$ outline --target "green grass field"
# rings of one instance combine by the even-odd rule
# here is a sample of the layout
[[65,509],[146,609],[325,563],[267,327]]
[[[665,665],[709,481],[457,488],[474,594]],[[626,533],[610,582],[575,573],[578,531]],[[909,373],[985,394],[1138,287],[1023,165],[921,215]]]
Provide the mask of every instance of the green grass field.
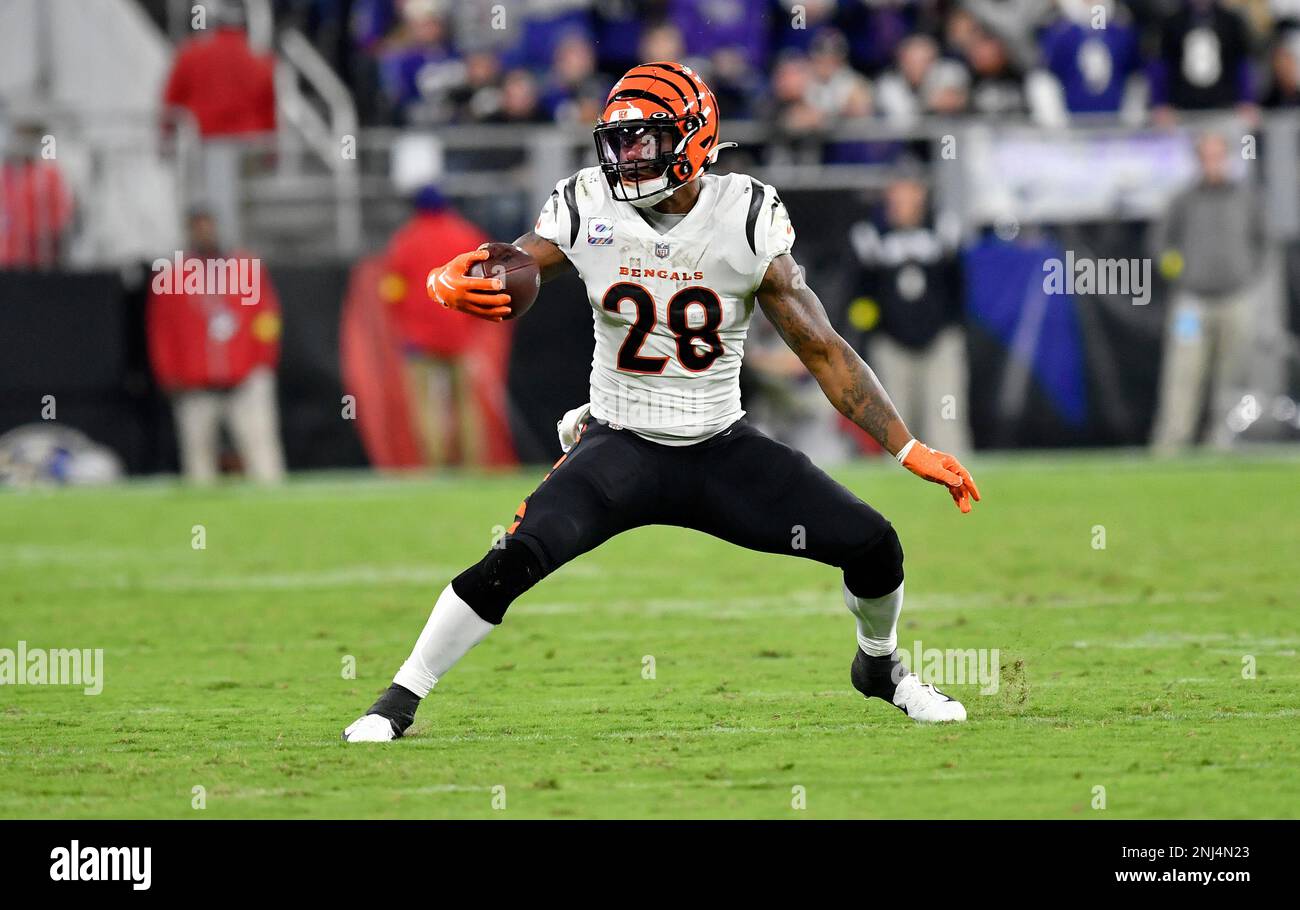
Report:
[[[919,728],[890,706],[858,697],[847,680],[854,633],[835,572],[802,560],[750,553],[684,530],[651,527],[614,540],[546,580],[514,604],[502,625],[437,687],[407,739],[388,745],[344,745],[338,735],[391,679],[446,580],[479,557],[542,472],[415,481],[329,476],[298,480],[274,493],[236,485],[198,492],[154,482],[103,491],[0,493],[0,648],[104,648],[104,690],[95,697],[69,686],[0,686],[0,817],[1047,817],[1300,817],[1300,482],[1297,456],[1270,452],[1243,458],[1151,462],[1134,455],[971,459],[986,502],[963,518],[943,492],[883,463],[846,469],[837,476],[893,520],[907,548],[908,597],[899,638],[902,646],[1000,649],[999,691],[981,696],[976,685],[944,686],[968,705],[969,724]],[[205,529],[206,549],[192,548],[195,525]],[[204,787],[206,809],[193,809],[194,787]],[[1094,809],[1094,787],[1105,787],[1105,809]],[[1254,658],[1256,678],[1242,678],[1245,657]],[[643,678],[644,657],[654,657],[654,679]],[[791,808],[801,786],[807,808]]]

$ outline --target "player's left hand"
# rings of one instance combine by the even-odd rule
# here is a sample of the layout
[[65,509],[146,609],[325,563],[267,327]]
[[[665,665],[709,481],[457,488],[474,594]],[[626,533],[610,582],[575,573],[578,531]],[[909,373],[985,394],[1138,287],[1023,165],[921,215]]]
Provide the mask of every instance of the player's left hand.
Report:
[[909,471],[926,480],[946,486],[956,505],[962,513],[969,513],[972,509],[971,500],[980,501],[980,495],[971,475],[954,456],[928,447],[917,440],[912,440],[904,449],[900,461]]

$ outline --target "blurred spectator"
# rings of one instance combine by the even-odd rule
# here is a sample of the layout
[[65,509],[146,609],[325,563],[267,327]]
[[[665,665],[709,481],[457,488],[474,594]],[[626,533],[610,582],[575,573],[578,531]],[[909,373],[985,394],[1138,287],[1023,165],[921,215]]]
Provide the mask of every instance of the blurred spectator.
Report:
[[555,50],[555,57],[540,104],[549,117],[558,122],[594,123],[603,109],[610,85],[606,78],[597,72],[595,49],[587,37],[579,33],[572,33],[560,41]]
[[236,246],[240,237],[239,192],[240,157],[247,139],[274,131],[277,126],[273,55],[253,51],[243,27],[243,7],[236,4],[218,7],[213,35],[189,39],[180,46],[164,90],[164,104],[188,109],[196,119],[203,142],[202,152],[203,188],[201,195],[211,203],[222,243]]
[[940,116],[955,116],[968,112],[970,108],[970,91],[971,79],[969,71],[958,61],[944,58],[935,62],[927,74],[922,86],[923,92],[922,97],[925,113]]
[[1211,422],[1210,441],[1224,447],[1232,440],[1225,418],[1246,387],[1252,349],[1256,296],[1252,293],[1267,244],[1260,204],[1250,183],[1231,180],[1229,142],[1219,133],[1206,133],[1196,145],[1201,174],[1197,182],[1174,198],[1164,220],[1153,231],[1153,249],[1163,273],[1175,283],[1175,293],[1170,310],[1152,443],[1158,451],[1173,451],[1194,441],[1208,390]]
[[[874,109],[870,82],[848,64],[848,43],[839,31],[829,28],[821,31],[811,43],[810,69],[811,81],[806,94],[807,101],[820,112],[822,123],[832,127],[845,120],[867,119],[873,116]],[[823,159],[828,163],[875,163],[889,159],[896,152],[897,144],[866,141],[835,141],[827,144]]]
[[547,121],[545,112],[540,105],[538,85],[535,78],[528,69],[516,69],[507,73],[503,81],[500,107],[486,118],[486,122],[523,124],[530,123],[543,123]]
[[1280,39],[1274,44],[1269,58],[1270,68],[1270,78],[1268,90],[1263,100],[1263,106],[1270,109],[1291,108],[1300,107],[1300,69],[1297,65],[1296,46],[1293,40]]
[[970,91],[970,108],[973,113],[989,116],[1001,116],[1028,113],[1028,102],[1025,92],[1023,75],[1014,62],[1007,43],[994,33],[977,24],[964,39],[963,53],[973,76]]
[[409,400],[416,420],[425,465],[440,467],[458,458],[463,464],[481,464],[484,451],[482,420],[471,396],[471,360],[480,324],[462,314],[431,303],[424,285],[429,272],[449,259],[489,240],[480,229],[452,210],[435,187],[427,187],[416,196],[413,216],[393,235],[385,255],[385,271],[380,295],[391,305],[395,323],[403,343],[404,369]]
[[501,106],[501,69],[499,56],[491,51],[476,51],[466,56],[464,63],[464,81],[450,92],[450,100],[455,110],[454,118],[459,122],[472,122],[486,120],[498,112]]
[[238,6],[222,6],[212,33],[189,39],[179,46],[164,91],[164,103],[188,109],[196,119],[201,136],[206,139],[272,132],[276,126],[274,79],[274,58],[270,55],[255,52],[250,46],[242,22],[243,14]]
[[919,117],[924,109],[923,97],[925,80],[938,59],[939,50],[937,42],[928,35],[913,35],[904,40],[897,49],[895,65],[880,76],[877,81],[877,104],[882,114],[897,124],[907,124]]
[[38,123],[24,123],[14,130],[9,149],[0,161],[0,268],[14,269],[47,268],[58,265],[63,250],[64,236],[72,221],[74,213],[73,198],[65,183],[57,161],[42,156],[44,130]]
[[895,66],[881,75],[877,81],[876,97],[879,110],[890,121],[898,125],[909,125],[922,115],[952,116],[963,112],[968,107],[969,74],[962,64],[954,60],[939,57],[939,44],[930,36],[922,34],[909,37],[899,45]]
[[760,110],[770,132],[768,152],[770,164],[800,163],[819,163],[821,154],[821,136],[827,126],[824,113],[808,98],[814,81],[808,60],[801,52],[787,51],[780,56],[774,70],[769,94],[763,101]]
[[680,29],[672,23],[660,23],[646,30],[640,40],[638,62],[671,61],[680,61],[685,55],[685,45]]
[[434,123],[447,122],[453,114],[451,93],[464,80],[464,66],[454,55],[446,19],[437,0],[404,0],[399,7],[401,18],[398,25],[377,48],[380,83],[389,109],[393,111],[397,122]]
[[748,119],[752,117],[754,100],[762,94],[766,75],[751,68],[747,61],[747,57],[732,48],[723,48],[716,51],[707,62],[707,68],[704,73],[724,116],[729,119]]
[[1066,108],[1071,112],[1119,112],[1128,92],[1132,91],[1133,79],[1142,70],[1138,34],[1126,7],[1111,0],[1060,0],[1061,16],[1042,33],[1041,44],[1044,64],[1060,83]]
[[838,30],[827,28],[818,33],[810,44],[809,60],[811,80],[806,93],[807,101],[820,112],[824,120],[831,123],[844,116],[849,107],[870,112],[870,82],[848,64],[848,43]]
[[853,340],[880,377],[901,416],[915,434],[945,452],[962,452],[970,450],[967,362],[964,330],[961,326],[959,267],[955,253],[958,231],[945,223],[937,226],[930,217],[927,187],[918,178],[905,178],[892,182],[885,191],[884,209],[879,226],[867,220],[854,226],[850,235],[858,266],[852,290],[857,296],[846,312],[845,337]]
[[1160,33],[1159,59],[1151,65],[1152,103],[1157,121],[1168,123],[1173,119],[1175,110],[1204,110],[1237,106],[1240,113],[1252,123],[1256,118],[1250,56],[1250,36],[1245,22],[1237,12],[1227,9],[1217,0],[1185,0],[1183,7],[1165,22]]
[[[261,262],[240,251],[224,257],[215,221],[210,211],[193,211],[188,220],[188,244],[182,256],[183,275],[170,267],[155,270],[147,303],[146,322],[150,363],[159,385],[171,398],[178,435],[183,474],[192,483],[211,483],[218,474],[221,425],[228,429],[249,477],[265,484],[279,481],[285,472],[277,414],[275,370],[278,362],[281,327],[278,298]],[[235,276],[251,277],[252,294],[246,297]]]
[[[896,159],[903,149],[902,143],[891,141],[859,140],[834,140],[827,143],[824,150],[823,161],[829,164],[873,164],[890,162]],[[874,115],[874,111],[869,83],[864,82],[851,89],[838,116],[847,120],[858,121],[868,120]]]

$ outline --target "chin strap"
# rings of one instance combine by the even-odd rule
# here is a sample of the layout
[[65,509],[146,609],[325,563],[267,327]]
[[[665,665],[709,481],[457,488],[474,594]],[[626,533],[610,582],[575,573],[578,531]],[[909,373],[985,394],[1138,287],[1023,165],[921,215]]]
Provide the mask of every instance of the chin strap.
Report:
[[[666,189],[662,195],[655,193],[646,198],[634,200],[628,199],[621,199],[638,208],[650,207],[657,204],[673,194],[681,185]],[[706,173],[709,169],[715,163],[720,152],[728,148],[738,148],[738,142],[721,142],[711,150],[700,170],[700,174]]]

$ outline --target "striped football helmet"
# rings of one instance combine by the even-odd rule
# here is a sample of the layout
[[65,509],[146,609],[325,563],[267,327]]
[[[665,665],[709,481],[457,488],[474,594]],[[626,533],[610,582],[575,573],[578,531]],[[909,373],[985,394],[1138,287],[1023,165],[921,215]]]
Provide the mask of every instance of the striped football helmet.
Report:
[[735,143],[718,144],[718,107],[714,95],[697,73],[687,66],[669,62],[653,62],[633,67],[613,86],[603,112],[593,131],[600,164],[614,197],[642,208],[654,205],[706,171],[722,148]]

